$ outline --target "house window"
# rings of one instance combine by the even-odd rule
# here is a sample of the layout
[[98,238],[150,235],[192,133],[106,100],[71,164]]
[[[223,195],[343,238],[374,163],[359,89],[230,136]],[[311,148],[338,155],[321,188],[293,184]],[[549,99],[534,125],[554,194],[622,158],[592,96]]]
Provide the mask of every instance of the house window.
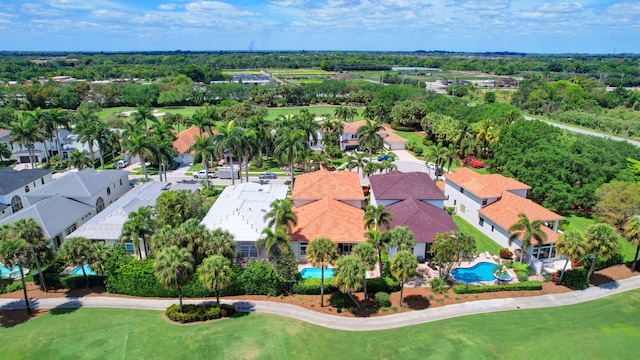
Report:
[[122,180],[121,178],[120,180],[119,183],[120,181],[120,186],[122,186],[123,185]]
[[107,195],[111,195],[111,191],[109,186],[107,189]]
[[457,204],[457,200],[454,199],[453,205],[456,206]]
[[545,244],[547,245],[537,246],[534,247],[532,252],[533,256],[534,256],[540,260],[548,259],[552,259],[556,257],[556,249],[554,244]]
[[338,251],[340,255],[352,253],[351,252],[354,245],[355,244],[347,243],[339,243],[338,246]]
[[66,236],[70,234],[77,229],[76,224],[73,224],[66,229],[65,228],[64,235]]
[[29,186],[27,184],[24,189],[25,193],[28,193],[30,190]]
[[44,178],[41,178],[41,184],[44,185],[45,183],[45,182]]
[[466,206],[464,204],[460,204],[460,207],[459,208],[461,213],[464,213],[462,214],[466,213]]
[[487,199],[483,199],[482,202],[482,206],[488,205],[487,204]]
[[249,243],[245,242],[239,244],[238,252],[245,258],[257,258],[258,256],[258,251],[256,247],[255,247],[253,243]]
[[23,205],[20,197],[16,195],[16,196],[13,197],[11,202],[12,210],[14,213],[17,212],[23,208]]
[[494,225],[492,225],[491,228],[491,232],[494,232]]
[[301,242],[300,245],[300,255],[306,255],[306,251],[308,244],[307,242]]
[[483,218],[479,218],[479,224],[482,228],[484,224],[484,220]]
[[461,186],[460,188],[460,192],[463,193],[464,193],[464,190]]
[[99,197],[96,202],[96,213],[99,213],[104,210],[105,206],[104,201],[102,197]]

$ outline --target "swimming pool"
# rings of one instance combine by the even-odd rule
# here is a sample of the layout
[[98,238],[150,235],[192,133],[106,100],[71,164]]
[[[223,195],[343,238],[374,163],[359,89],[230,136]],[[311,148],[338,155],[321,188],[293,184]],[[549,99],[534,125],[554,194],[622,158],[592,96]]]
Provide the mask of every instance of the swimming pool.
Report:
[[[469,268],[457,268],[452,271],[452,277],[457,280],[464,283],[470,283],[488,281],[493,281],[497,279],[494,273],[498,269],[498,265],[488,262],[481,262]],[[499,280],[510,280],[510,275],[506,274],[507,275]]]
[[17,265],[12,268],[14,269],[9,269],[3,265],[0,265],[0,278],[5,279],[10,278],[19,277],[20,271],[19,266]]
[[[92,276],[97,274],[92,270],[90,268],[88,264],[85,264],[84,266],[85,272],[87,276]],[[82,268],[83,267],[77,266],[71,272],[71,274],[76,275],[83,275]]]
[[[305,268],[300,271],[302,278],[321,278],[322,273],[322,269],[320,268]],[[334,278],[334,269],[332,268],[325,268],[324,271],[324,278]]]

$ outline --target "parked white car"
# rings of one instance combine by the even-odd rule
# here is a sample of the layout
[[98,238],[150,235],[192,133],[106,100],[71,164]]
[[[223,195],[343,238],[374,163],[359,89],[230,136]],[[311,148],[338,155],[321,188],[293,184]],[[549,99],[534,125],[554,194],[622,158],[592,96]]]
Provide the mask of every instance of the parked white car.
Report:
[[[206,179],[207,175],[207,172],[206,174],[205,170],[200,170],[200,171],[193,173],[193,178],[196,179]],[[208,172],[208,176],[210,178],[215,178],[217,177],[215,172],[211,171]]]
[[128,166],[128,164],[127,160],[118,160],[116,163],[116,167],[119,168],[123,168],[127,166]]

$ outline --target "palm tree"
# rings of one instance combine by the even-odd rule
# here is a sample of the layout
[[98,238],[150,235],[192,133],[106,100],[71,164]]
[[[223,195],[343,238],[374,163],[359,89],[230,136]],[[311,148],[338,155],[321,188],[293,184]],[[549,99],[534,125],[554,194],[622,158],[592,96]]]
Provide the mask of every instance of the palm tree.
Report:
[[425,162],[428,163],[432,162],[436,164],[440,168],[444,167],[444,163],[448,160],[448,156],[447,148],[443,146],[440,141],[438,144],[427,147],[424,154],[425,158]]
[[498,136],[496,135],[500,132],[495,130],[490,119],[486,119],[475,123],[472,127],[473,131],[476,132],[475,139],[481,142],[482,146],[482,149],[485,154],[489,152],[489,146],[498,140]]
[[74,130],[78,135],[78,140],[81,142],[86,143],[89,148],[89,153],[92,165],[92,169],[95,165],[93,147],[96,140],[97,129],[97,125],[100,121],[96,115],[92,112],[88,110],[83,109],[75,113],[75,125]]
[[275,199],[270,205],[270,210],[265,214],[263,218],[265,221],[269,218],[268,226],[274,228],[284,228],[286,233],[290,233],[293,227],[297,225],[297,214],[293,210],[294,204],[290,197],[286,199]]
[[84,267],[88,262],[91,249],[91,240],[83,237],[74,237],[70,238],[67,238],[58,250],[58,254],[62,261],[71,266],[80,266],[82,269],[83,276],[85,280],[86,287],[90,289],[88,278]]
[[[245,168],[246,182],[250,181],[249,180],[249,160],[251,156],[255,155],[258,149],[259,145],[257,137],[258,135],[252,130],[245,130],[240,138],[238,151],[241,155],[241,168],[243,160],[245,163]],[[242,178],[240,175],[240,179],[242,183]]]
[[82,170],[86,167],[90,166],[91,165],[91,161],[87,156],[89,155],[86,150],[80,151],[76,148],[74,151],[69,154],[69,159],[70,165],[78,169],[78,170]]
[[213,256],[206,258],[198,268],[198,278],[200,281],[206,288],[215,290],[217,305],[220,306],[220,298],[219,294],[221,289],[228,285],[231,280],[231,276],[233,273],[231,266],[231,261],[222,255],[213,255]]
[[141,206],[137,211],[133,211],[128,214],[128,219],[123,223],[122,232],[120,238],[120,243],[128,242],[132,242],[134,249],[135,255],[142,258],[142,253],[140,247],[141,241],[145,250],[145,257],[148,257],[150,252],[150,247],[149,240],[153,234],[157,225],[150,206]]
[[134,121],[136,125],[140,127],[147,128],[148,126],[148,121],[154,119],[153,112],[151,108],[147,105],[142,105],[140,103],[137,107],[137,111],[134,114]]
[[263,162],[263,151],[265,147],[269,142],[272,137],[271,128],[270,122],[265,120],[264,116],[255,116],[250,118],[247,125],[248,129],[250,129],[256,134],[258,145],[258,152],[259,156],[258,161],[258,166],[262,166]]
[[213,133],[213,129],[216,125],[220,118],[215,109],[216,108],[206,104],[205,108],[196,110],[196,111],[191,118],[187,120],[187,124],[191,126],[196,126],[199,130],[200,134],[198,135],[202,136],[204,132],[208,132],[211,136]]
[[636,250],[635,254],[634,259],[631,266],[631,271],[634,273],[640,250],[640,217],[636,216],[629,220],[626,225],[624,231],[625,229],[625,234],[627,238],[632,244],[636,245]]
[[5,143],[0,143],[0,160],[4,160],[5,158],[9,159],[12,154],[12,152],[8,145]]
[[392,258],[390,266],[392,275],[401,282],[400,301],[398,306],[402,306],[403,294],[404,283],[412,278],[416,275],[418,264],[417,260],[413,253],[406,251],[400,251]]
[[281,127],[276,135],[274,153],[278,155],[289,164],[291,175],[291,185],[293,188],[294,182],[294,161],[308,149],[308,141],[305,141],[305,133],[301,130],[293,129],[289,127]]
[[112,255],[113,250],[113,246],[106,245],[100,242],[92,242],[89,253],[89,268],[93,271],[98,275],[103,276],[106,270],[105,268],[105,264]]
[[382,173],[383,169],[387,174],[390,171],[397,170],[398,168],[398,166],[390,159],[386,159],[388,160],[383,160],[383,161],[379,163],[378,167]]
[[364,125],[360,126],[357,130],[357,134],[359,141],[359,145],[362,146],[367,147],[369,151],[369,161],[372,162],[372,152],[374,148],[377,149],[383,147],[383,141],[378,132],[384,130],[384,127],[378,122],[373,122],[367,118]]
[[30,258],[34,260],[38,271],[42,290],[46,292],[47,290],[43,273],[40,264],[39,258],[40,253],[48,250],[48,240],[44,238],[44,233],[39,223],[32,218],[22,218],[11,224],[10,231],[14,238],[22,240],[27,244],[27,248]]
[[536,240],[539,246],[543,245],[547,240],[547,234],[542,229],[545,223],[543,220],[535,220],[532,223],[525,213],[518,213],[519,220],[508,228],[510,235],[508,242],[510,246],[515,240],[520,239],[522,242],[520,257],[520,262],[522,262],[524,251],[525,253],[531,244],[532,239]]
[[211,232],[211,236],[208,240],[208,245],[210,248],[213,255],[220,255],[225,257],[229,259],[233,259],[235,253],[235,249],[237,245],[233,235],[229,231],[217,228]]
[[[376,249],[369,243],[366,242],[358,244],[352,248],[352,254],[358,257],[362,261],[365,266],[365,271],[372,271],[375,267],[377,258]],[[367,298],[367,282],[365,278],[364,287],[364,296],[365,302]]]
[[67,112],[63,112],[62,110],[58,109],[52,109],[46,113],[46,120],[51,126],[55,134],[57,147],[58,151],[59,161],[59,165],[62,160],[62,144],[60,140],[59,133],[60,128],[66,129],[70,129],[70,125],[71,119]]
[[230,156],[230,166],[232,174],[231,179],[233,185],[235,184],[234,167],[234,158],[239,158],[240,151],[242,147],[242,141],[244,134],[244,129],[234,126],[234,121],[232,120],[225,125],[216,127],[217,134],[213,136],[213,143],[221,152],[228,151]]
[[112,139],[111,130],[107,127],[105,123],[101,121],[97,121],[94,125],[93,129],[94,133],[93,135],[96,142],[98,146],[101,168],[104,169],[104,154]]
[[140,163],[145,176],[145,181],[149,181],[146,165],[146,157],[151,155],[154,149],[152,138],[148,136],[145,129],[132,126],[128,126],[127,130],[125,130],[124,136],[123,147],[127,150],[131,157],[138,156],[140,159]]
[[8,237],[7,235],[0,231],[0,259],[6,268],[12,269],[16,266],[18,266],[22,285],[26,309],[28,314],[31,314],[31,310],[27,294],[23,270],[23,267],[27,265],[28,261],[28,245],[24,241]]
[[364,235],[367,239],[367,242],[371,244],[375,249],[377,253],[378,257],[379,271],[379,277],[382,278],[383,269],[383,265],[381,256],[383,252],[386,252],[386,246],[388,242],[388,237],[384,235],[384,233],[374,228],[373,228],[364,233]]
[[343,122],[346,122],[347,120],[350,116],[351,112],[347,106],[344,103],[334,109],[334,116]]
[[300,111],[298,117],[297,128],[303,131],[306,136],[307,142],[311,141],[318,142],[318,131],[321,127],[319,123],[315,119],[313,115],[306,109]]
[[[362,170],[364,167],[368,162],[366,158],[366,154],[364,153],[359,152],[355,152],[353,153],[347,157],[347,163],[346,168],[350,170],[354,168],[356,168],[357,172],[359,173],[361,168]],[[362,174],[363,179],[365,177],[364,170]]]
[[219,153],[219,149],[213,142],[213,138],[209,136],[197,136],[194,138],[195,142],[188,150],[189,152],[194,151],[194,160],[200,159],[202,163],[202,166],[205,171],[206,180],[205,178],[207,189],[210,185],[209,178],[209,160],[215,158]]
[[389,231],[389,246],[397,246],[397,251],[412,251],[416,244],[415,240],[414,235],[411,230],[404,226],[396,226],[393,230]]
[[166,180],[166,168],[167,162],[173,162],[176,152],[173,146],[173,142],[176,138],[172,128],[165,121],[155,117],[152,121],[152,128],[153,150],[155,153],[159,168],[160,180],[162,182],[162,171],[165,170],[165,182]]
[[619,246],[618,241],[619,235],[614,227],[608,224],[601,223],[599,224],[595,224],[589,225],[585,231],[584,237],[586,250],[586,253],[591,255],[593,258],[587,277],[589,280],[600,257],[609,255],[616,252]]
[[565,273],[567,265],[570,261],[574,262],[583,258],[585,254],[585,243],[582,234],[575,229],[569,228],[560,235],[555,245],[558,254],[564,255],[566,260],[559,279],[559,283],[562,283],[562,279]]
[[274,230],[270,228],[266,228],[262,230],[263,237],[256,241],[255,245],[258,250],[261,251],[264,249],[267,257],[271,259],[272,258],[283,252],[289,251],[290,247],[290,240],[285,231],[284,228],[281,227]]
[[375,174],[380,168],[379,164],[374,162],[369,162],[367,163],[366,163],[363,169],[363,175],[368,176]]
[[155,260],[155,276],[165,288],[178,290],[180,312],[183,312],[182,299],[182,287],[186,285],[191,281],[194,268],[194,259],[191,253],[185,248],[179,248],[175,245],[159,251]]
[[342,292],[347,294],[360,309],[360,303],[353,297],[352,292],[356,291],[363,287],[366,280],[366,268],[364,263],[356,255],[346,255],[339,259],[336,264],[337,266],[334,271],[335,280],[335,284]]
[[28,116],[22,116],[11,125],[10,128],[11,133],[10,138],[10,143],[19,143],[24,148],[28,150],[31,166],[33,168],[35,168],[35,158],[34,147],[35,143],[44,139],[38,123],[32,118]]
[[384,226],[388,231],[390,227],[390,223],[393,219],[393,214],[387,211],[383,205],[373,206],[375,205],[368,205],[365,209],[364,219],[365,223],[365,227],[368,229],[375,229],[381,231]]
[[329,239],[324,237],[317,237],[310,242],[307,247],[306,254],[307,260],[315,267],[321,266],[321,307],[324,307],[324,272],[325,266],[333,265],[338,257],[337,249],[335,243]]
[[47,144],[47,140],[49,140],[51,136],[52,131],[51,127],[48,123],[46,113],[38,106],[33,112],[27,113],[23,113],[23,116],[31,118],[32,121],[36,123],[38,127],[38,131],[39,141],[41,141],[44,147],[45,152],[44,159],[39,159],[43,162],[45,157],[48,161],[50,154]]
[[479,141],[469,134],[463,138],[460,143],[460,150],[462,157],[467,158],[467,167],[471,167],[471,155],[477,155],[481,150],[481,145]]

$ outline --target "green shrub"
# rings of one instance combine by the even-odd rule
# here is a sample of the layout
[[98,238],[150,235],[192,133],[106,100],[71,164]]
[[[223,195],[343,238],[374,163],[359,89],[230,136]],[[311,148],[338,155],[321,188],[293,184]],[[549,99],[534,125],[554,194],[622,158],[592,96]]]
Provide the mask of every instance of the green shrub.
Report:
[[524,282],[528,281],[529,275],[531,273],[524,271],[516,271],[516,276],[519,282]]
[[393,130],[405,132],[415,132],[416,130],[416,129],[412,127],[399,125],[395,123],[391,123],[390,126]]
[[507,266],[513,269],[513,270],[517,272],[520,271],[526,272],[528,274],[532,273],[531,272],[531,267],[528,265],[524,263],[518,262],[514,262],[510,264]]
[[201,190],[201,194],[208,197],[211,197],[220,195],[222,193],[223,189],[216,188],[212,186],[207,187],[209,188],[205,188]]
[[453,287],[454,293],[459,294],[473,294],[490,292],[511,291],[521,291],[542,290],[542,283],[538,281],[527,281],[525,282],[516,283],[508,284],[490,285],[478,286],[469,286],[462,284],[458,284]]
[[620,251],[618,251],[611,256],[607,258],[602,257],[598,259],[595,270],[600,270],[616,265],[624,263],[624,257]]
[[244,287],[245,293],[249,295],[263,295],[276,296],[284,292],[284,288],[287,284],[286,280],[283,279],[273,267],[271,263],[264,261],[253,260],[250,264],[244,271],[241,277]]
[[451,216],[455,215],[456,211],[456,207],[450,206],[445,206],[444,208],[447,213]]
[[422,155],[424,150],[423,149],[422,147],[416,147],[413,151],[416,156],[420,156]]
[[330,303],[333,307],[340,308],[346,308],[350,307],[353,303],[349,295],[341,292],[337,291],[332,293],[330,299]]
[[190,304],[183,305],[183,312],[180,312],[180,308],[178,304],[174,304],[166,309],[166,314],[168,318],[174,321],[185,323],[218,319],[222,317],[229,317],[236,313],[236,309],[231,305],[223,304],[219,306],[212,304],[200,304],[196,305]]
[[22,290],[22,283],[19,281],[14,281],[10,279],[4,280],[5,279],[1,280],[0,281],[0,294],[10,293],[18,290]]
[[583,267],[573,269],[569,270],[568,269],[565,273],[560,284],[576,289],[586,289],[589,285],[589,280],[587,279],[587,275],[588,271]]
[[376,293],[375,294],[375,303],[378,308],[387,307],[391,306],[390,296],[388,293],[384,292],[378,292]]
[[135,296],[148,297],[177,297],[177,291],[164,288],[154,275],[154,264],[152,260],[148,259],[142,260],[134,259],[116,269],[113,275],[108,276],[107,287],[107,291],[111,293],[123,294]]
[[[74,289],[86,287],[86,284],[83,275],[63,275],[52,273],[43,273],[43,274],[47,288],[56,289]],[[105,287],[105,276],[88,276],[89,286],[91,287],[96,286]],[[40,279],[37,275],[33,280],[34,284],[40,285]]]
[[[311,278],[306,278],[308,279],[303,279],[293,285],[292,289],[292,293],[296,294],[307,295],[319,295],[321,290],[321,279]],[[324,288],[324,294],[330,294],[337,291],[337,287],[334,285],[333,280],[335,279],[325,279]]]
[[415,140],[410,140],[406,143],[405,144],[405,150],[412,151],[416,148],[417,144],[417,141]]
[[385,292],[390,293],[395,292],[400,290],[400,281],[396,280],[391,277],[385,277],[381,279],[379,278],[374,278],[366,279],[367,285],[367,289],[369,293]]
[[439,294],[443,294],[446,293],[448,286],[445,280],[441,278],[435,278],[431,280],[430,279],[429,283],[433,291]]

